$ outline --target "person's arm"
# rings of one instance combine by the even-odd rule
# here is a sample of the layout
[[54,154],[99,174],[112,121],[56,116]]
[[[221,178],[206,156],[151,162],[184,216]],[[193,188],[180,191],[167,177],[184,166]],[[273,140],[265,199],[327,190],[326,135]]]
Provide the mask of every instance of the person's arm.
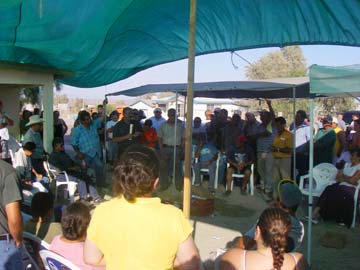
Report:
[[343,170],[339,170],[338,175],[337,173],[336,180],[337,180],[341,182],[346,182],[353,185],[357,185],[360,178],[360,170],[357,170],[352,176],[348,176],[343,173]]
[[135,136],[133,135],[135,134],[130,134],[130,133],[123,136],[119,137],[113,137],[112,141],[115,142],[122,142],[130,139]]
[[70,142],[79,159],[82,160],[85,158],[84,154],[80,151],[79,147],[79,143],[80,133],[78,130],[78,126],[77,128],[74,128],[73,131],[71,138],[71,142]]
[[87,265],[88,264],[95,266],[106,266],[104,255],[98,248],[95,243],[88,239],[88,238],[85,240],[84,249],[84,261]]
[[68,130],[68,126],[67,126],[65,121],[61,119],[63,127],[63,135],[65,135],[66,134]]
[[7,218],[9,230],[9,232],[13,238],[15,242],[17,247],[21,246],[23,240],[22,235],[23,227],[21,214],[20,209],[20,203],[19,201],[15,201],[10,203],[5,206],[5,210]]
[[295,269],[300,270],[308,270],[309,268],[308,262],[307,261],[301,253],[296,253],[293,255],[297,258],[297,262],[298,262],[295,268]]
[[271,119],[274,120],[275,118],[275,112],[272,106],[271,101],[270,99],[265,99],[266,102],[268,106],[270,114],[271,114]]
[[199,269],[200,267],[200,258],[198,250],[191,235],[189,235],[189,237],[183,242],[179,245],[175,260],[174,261],[174,269],[177,270],[190,270]]

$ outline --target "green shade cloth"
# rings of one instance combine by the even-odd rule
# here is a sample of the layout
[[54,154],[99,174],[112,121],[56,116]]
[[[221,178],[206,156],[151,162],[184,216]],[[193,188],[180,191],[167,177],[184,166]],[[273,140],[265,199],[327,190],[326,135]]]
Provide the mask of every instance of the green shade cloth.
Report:
[[[63,83],[80,87],[93,87],[108,84],[128,77],[140,71],[159,64],[187,58],[189,23],[189,0],[40,0],[0,0],[0,61],[32,64],[72,71],[75,76],[62,79]],[[283,46],[295,44],[330,44],[354,46],[360,46],[360,1],[355,0],[219,0],[197,0],[196,55],[218,52],[261,47]]]
[[324,94],[332,96],[344,96],[344,93],[351,93],[356,95],[360,95],[360,65],[356,65],[336,67],[325,66],[315,65],[310,66],[310,93],[318,95]]

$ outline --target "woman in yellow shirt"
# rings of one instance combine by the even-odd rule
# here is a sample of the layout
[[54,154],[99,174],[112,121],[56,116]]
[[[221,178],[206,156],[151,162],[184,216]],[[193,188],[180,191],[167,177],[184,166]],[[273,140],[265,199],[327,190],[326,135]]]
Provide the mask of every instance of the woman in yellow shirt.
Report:
[[113,199],[98,206],[95,210],[88,229],[84,252],[85,262],[96,266],[106,266],[106,270],[134,269],[138,270],[185,269],[199,269],[199,254],[191,234],[193,229],[189,222],[184,216],[180,210],[171,205],[162,204],[160,198],[152,197],[152,193],[158,184],[159,162],[156,153],[150,148],[139,145],[134,145],[126,149],[113,173],[113,191],[115,195]]

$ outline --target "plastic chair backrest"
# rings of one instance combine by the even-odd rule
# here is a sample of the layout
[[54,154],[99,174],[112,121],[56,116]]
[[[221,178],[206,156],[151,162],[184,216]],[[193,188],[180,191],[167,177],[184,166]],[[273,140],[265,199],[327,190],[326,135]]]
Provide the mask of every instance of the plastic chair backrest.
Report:
[[28,260],[24,260],[27,266],[30,262],[30,264],[36,264],[35,269],[39,267],[37,265],[42,266],[42,261],[39,253],[41,250],[45,250],[49,249],[50,245],[38,237],[34,235],[27,232],[23,233],[24,246],[27,252],[26,256],[29,256]]
[[61,256],[49,250],[40,250],[40,255],[46,270],[80,270],[80,268],[75,265]]
[[335,181],[336,176],[337,172],[337,168],[333,165],[329,163],[321,163],[319,164],[313,168],[313,178],[315,182],[316,186],[315,188],[318,190],[322,189],[329,185],[331,183]]

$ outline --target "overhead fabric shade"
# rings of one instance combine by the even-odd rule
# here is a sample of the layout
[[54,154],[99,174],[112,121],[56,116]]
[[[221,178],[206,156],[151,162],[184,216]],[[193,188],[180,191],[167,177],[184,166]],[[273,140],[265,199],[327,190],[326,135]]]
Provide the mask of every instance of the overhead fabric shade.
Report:
[[[189,0],[63,0],[59,1],[49,0],[2,0],[0,4],[0,61],[31,64],[71,71],[75,76],[62,79],[63,83],[79,87],[96,87],[124,79],[140,71],[159,64],[187,58],[189,23]],[[354,0],[341,1],[325,0],[321,1],[307,0],[198,0],[197,7],[196,38],[196,55],[218,52],[262,47],[283,46],[295,44],[329,44],[355,46],[360,46],[360,1]]]
[[351,93],[356,95],[360,95],[360,65],[354,65],[337,67],[314,65],[310,66],[310,86],[311,84],[310,92],[314,94],[319,95],[323,94],[335,96],[343,96],[347,93]]
[[[223,98],[293,98],[293,90],[295,87],[295,93],[297,98],[305,98],[309,97],[309,86],[308,79],[304,77],[298,78],[284,78],[274,79],[271,81],[237,81],[215,82],[194,83],[193,87],[194,97]],[[176,84],[151,84],[112,93],[106,96],[116,96],[120,95],[133,96],[139,96],[150,93],[163,92],[176,92],[182,95],[187,95],[187,84],[183,83],[178,83]],[[287,82],[287,83],[274,82],[277,80]]]

